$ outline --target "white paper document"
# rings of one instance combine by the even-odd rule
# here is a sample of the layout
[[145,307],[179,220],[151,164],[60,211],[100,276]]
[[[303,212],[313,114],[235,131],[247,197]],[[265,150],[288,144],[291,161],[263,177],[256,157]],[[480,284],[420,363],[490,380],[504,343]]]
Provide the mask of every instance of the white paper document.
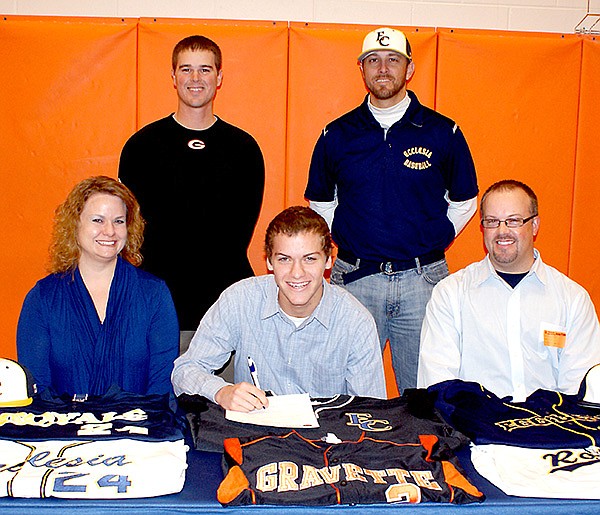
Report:
[[296,394],[272,396],[268,397],[269,407],[264,409],[255,410],[248,413],[226,410],[226,418],[233,421],[268,426],[294,428],[310,428],[319,427],[317,419],[314,413],[308,393],[303,394]]

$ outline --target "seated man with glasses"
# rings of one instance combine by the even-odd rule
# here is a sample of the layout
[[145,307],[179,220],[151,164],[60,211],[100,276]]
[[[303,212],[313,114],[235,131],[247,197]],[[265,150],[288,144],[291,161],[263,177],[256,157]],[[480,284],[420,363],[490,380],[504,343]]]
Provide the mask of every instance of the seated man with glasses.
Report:
[[491,185],[482,197],[480,206],[483,237],[488,254],[482,261],[470,265],[438,283],[428,304],[422,330],[417,386],[424,387],[449,379],[461,379],[480,383],[500,397],[512,396],[515,401],[520,401],[539,388],[575,394],[586,371],[600,360],[600,328],[594,305],[585,289],[560,272],[544,263],[533,244],[540,225],[537,197],[529,186],[514,180],[503,180]]

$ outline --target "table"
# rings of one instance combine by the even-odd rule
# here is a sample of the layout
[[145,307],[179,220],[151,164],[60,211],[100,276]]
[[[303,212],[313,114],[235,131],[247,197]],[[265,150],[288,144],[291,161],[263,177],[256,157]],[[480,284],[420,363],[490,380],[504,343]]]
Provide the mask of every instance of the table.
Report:
[[155,514],[219,513],[227,515],[231,514],[284,513],[292,515],[299,514],[340,514],[381,515],[386,513],[459,515],[516,514],[552,515],[595,514],[600,513],[600,500],[570,500],[509,497],[475,472],[470,462],[469,451],[465,449],[459,452],[459,457],[468,475],[487,498],[485,502],[459,506],[448,504],[425,503],[418,505],[369,505],[314,507],[251,506],[223,508],[216,500],[216,490],[223,477],[221,466],[221,454],[196,451],[188,452],[188,467],[184,489],[180,493],[155,498],[108,500],[85,500],[0,498],[0,512],[4,515],[14,514],[57,515],[130,514],[134,513]]

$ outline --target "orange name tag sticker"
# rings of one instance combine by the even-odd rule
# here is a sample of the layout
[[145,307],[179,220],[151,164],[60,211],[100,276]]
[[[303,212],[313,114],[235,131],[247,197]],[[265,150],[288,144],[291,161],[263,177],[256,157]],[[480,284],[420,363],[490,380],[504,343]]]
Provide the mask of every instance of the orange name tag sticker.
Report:
[[566,339],[566,332],[562,331],[556,331],[545,329],[543,335],[544,345],[548,347],[563,348],[565,347]]

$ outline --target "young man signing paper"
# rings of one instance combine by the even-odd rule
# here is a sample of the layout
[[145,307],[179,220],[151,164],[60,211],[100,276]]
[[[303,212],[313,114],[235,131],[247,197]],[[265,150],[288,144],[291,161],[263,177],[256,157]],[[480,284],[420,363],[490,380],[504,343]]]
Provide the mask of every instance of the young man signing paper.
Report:
[[[227,288],[202,319],[187,351],[175,361],[172,380],[176,394],[199,394],[230,410],[246,412],[268,406],[267,389],[276,394],[309,393],[313,398],[345,394],[386,398],[382,359],[375,323],[368,311],[348,292],[325,281],[323,274],[331,265],[332,242],[328,226],[322,217],[307,207],[294,206],[283,211],[272,220],[266,232],[265,247],[268,268],[272,274],[244,279]],[[234,385],[213,374],[224,365],[234,350]],[[260,377],[260,388],[253,383],[248,363],[249,356],[252,360]]]

